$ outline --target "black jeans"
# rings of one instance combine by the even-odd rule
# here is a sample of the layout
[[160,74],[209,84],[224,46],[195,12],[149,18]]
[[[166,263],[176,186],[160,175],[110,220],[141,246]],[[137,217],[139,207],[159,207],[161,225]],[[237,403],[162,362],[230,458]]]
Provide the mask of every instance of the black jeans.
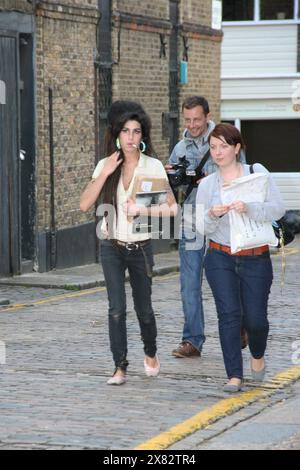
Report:
[[151,301],[152,285],[152,279],[147,272],[145,258],[152,271],[153,263],[153,258],[151,241],[138,249],[130,251],[125,247],[120,246],[109,240],[101,240],[100,254],[107,290],[109,306],[109,328],[110,346],[116,368],[120,368],[126,370],[128,364],[127,355],[126,301],[125,284],[125,271],[128,268],[134,303],[134,307],[138,318],[145,354],[153,358],[156,353],[156,338],[157,334],[156,323]]

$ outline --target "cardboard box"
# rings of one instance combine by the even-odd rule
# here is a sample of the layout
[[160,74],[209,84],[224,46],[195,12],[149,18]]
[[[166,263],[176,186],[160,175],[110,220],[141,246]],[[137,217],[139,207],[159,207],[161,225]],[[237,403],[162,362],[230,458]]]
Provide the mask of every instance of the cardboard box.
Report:
[[163,178],[154,178],[149,176],[137,175],[134,180],[133,185],[133,189],[131,195],[131,197],[136,204],[148,206],[156,204],[161,204],[166,202],[167,195],[170,190],[169,184],[167,180]]

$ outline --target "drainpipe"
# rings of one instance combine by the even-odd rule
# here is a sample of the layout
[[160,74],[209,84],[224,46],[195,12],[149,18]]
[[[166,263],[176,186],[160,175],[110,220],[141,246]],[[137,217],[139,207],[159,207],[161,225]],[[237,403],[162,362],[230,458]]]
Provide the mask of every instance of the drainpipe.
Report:
[[53,128],[53,93],[52,88],[49,87],[48,91],[49,107],[49,138],[50,160],[50,269],[54,269],[56,266],[57,251],[56,242],[56,231],[55,208],[55,200],[54,193],[55,189],[54,176],[54,151]]

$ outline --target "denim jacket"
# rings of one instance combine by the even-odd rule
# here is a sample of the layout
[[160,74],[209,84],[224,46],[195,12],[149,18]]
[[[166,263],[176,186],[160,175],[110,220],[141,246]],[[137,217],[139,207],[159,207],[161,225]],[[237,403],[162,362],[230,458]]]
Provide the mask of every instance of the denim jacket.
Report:
[[[185,156],[190,163],[188,169],[193,170],[197,167],[205,155],[209,148],[208,138],[215,126],[214,121],[208,121],[208,128],[206,133],[202,138],[200,147],[190,135],[187,129],[184,131],[182,140],[177,143],[172,152],[169,159],[169,164],[177,164],[179,158]],[[183,217],[185,238],[192,239],[196,231],[195,227],[194,214],[196,203],[197,188],[194,188],[185,200],[183,209],[184,213],[184,219]],[[204,166],[203,171],[206,173],[211,174],[216,171],[217,167],[210,156]],[[246,163],[244,152],[241,152],[241,162]],[[191,215],[191,211],[193,211],[193,218]],[[190,206],[188,211],[186,206]]]
[[[210,121],[208,123],[208,129],[206,133],[202,138],[201,144],[200,148],[192,137],[191,138],[187,129],[183,132],[183,139],[178,142],[174,148],[170,156],[169,161],[170,164],[174,164],[178,163],[179,158],[186,156],[186,158],[190,163],[188,170],[194,170],[198,166],[202,159],[205,155],[209,148],[208,139],[209,134],[213,130],[215,126],[214,122]],[[217,168],[210,156],[208,160],[205,164],[203,170],[206,173],[210,174],[214,172]],[[187,198],[185,202],[189,204],[194,203],[196,198],[197,188],[194,188],[190,194]]]
[[[214,129],[215,125],[212,121],[209,121],[207,131],[200,141],[202,146],[197,145],[195,141],[190,135],[187,129],[184,131],[182,140],[177,143],[172,152],[169,159],[169,164],[176,164],[181,157],[186,156],[186,158],[190,163],[188,170],[195,170],[205,155],[209,148],[208,139],[210,132]],[[189,195],[185,200],[183,209],[182,228],[184,229],[183,238],[191,240],[195,237],[195,228],[196,224],[194,219],[197,189],[198,188],[193,188]],[[209,158],[204,166],[203,171],[210,174],[214,172],[217,166],[212,161],[211,156]],[[203,240],[200,240],[199,244],[199,248],[202,246]]]

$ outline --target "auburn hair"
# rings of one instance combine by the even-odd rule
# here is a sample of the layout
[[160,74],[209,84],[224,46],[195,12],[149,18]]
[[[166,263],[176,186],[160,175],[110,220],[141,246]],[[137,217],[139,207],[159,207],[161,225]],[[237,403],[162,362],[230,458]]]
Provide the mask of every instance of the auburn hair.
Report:
[[239,130],[233,125],[229,123],[221,123],[215,126],[215,127],[209,135],[208,140],[209,144],[212,136],[222,141],[221,137],[225,140],[227,144],[234,146],[235,146],[240,143],[240,150],[238,154],[237,159],[238,161],[240,158],[240,151],[245,148],[245,145],[241,134]]

